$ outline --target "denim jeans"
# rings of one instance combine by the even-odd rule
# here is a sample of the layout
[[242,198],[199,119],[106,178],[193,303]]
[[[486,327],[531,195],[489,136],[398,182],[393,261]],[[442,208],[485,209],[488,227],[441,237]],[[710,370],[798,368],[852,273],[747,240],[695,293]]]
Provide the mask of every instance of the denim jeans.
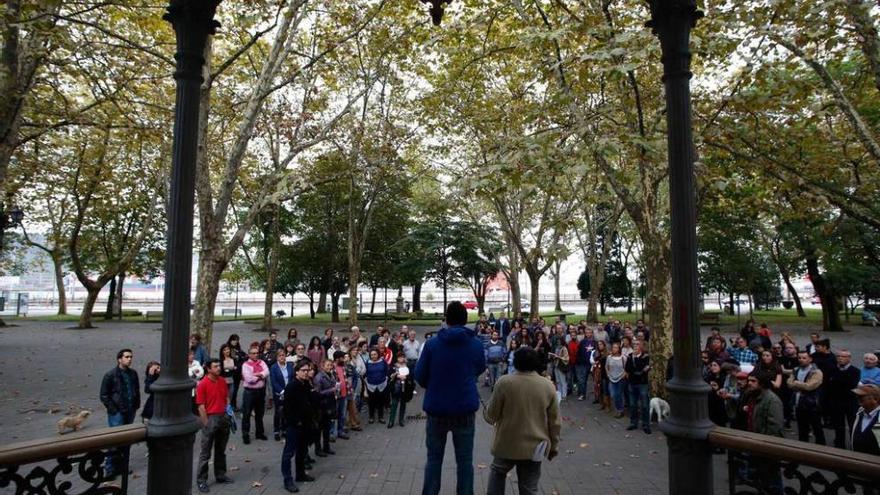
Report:
[[575,368],[575,372],[577,384],[577,392],[579,396],[586,397],[587,393],[588,367],[587,365],[576,364]]
[[608,384],[610,395],[613,401],[614,407],[617,412],[622,412],[624,407],[624,403],[623,396],[625,394],[624,381],[622,380],[615,382],[609,380]]
[[457,467],[457,474],[456,495],[473,495],[474,478],[473,455],[475,428],[475,417],[472,413],[468,415],[452,417],[439,417],[428,415],[426,427],[426,436],[427,458],[422,495],[436,495],[440,494],[442,465],[446,444],[447,436],[451,431]]
[[347,413],[347,397],[337,399],[337,403],[336,430],[336,437],[338,437],[345,434],[345,429]]
[[554,370],[554,377],[556,381],[557,400],[559,401],[567,396],[568,392],[568,387],[566,373],[557,367]]
[[642,428],[650,428],[650,415],[648,393],[648,384],[630,384],[629,389],[630,421],[631,425],[638,426],[639,418],[641,416]]
[[502,374],[502,368],[503,364],[500,362],[496,363],[489,363],[487,366],[489,377],[489,385],[494,389],[495,384]]
[[[129,457],[130,446],[123,446],[113,449],[109,449],[105,455],[105,460],[104,467],[105,473],[118,473],[127,476],[127,469]],[[108,426],[113,427],[132,424],[134,419],[135,414],[127,412],[118,412],[114,414],[108,414]],[[125,469],[124,473],[119,470]]]
[[541,467],[541,462],[537,462],[529,460],[512,460],[495,457],[492,462],[488,484],[487,495],[504,495],[507,474],[512,468],[516,467],[518,486],[518,493],[521,495],[536,495],[539,493],[538,488],[538,483],[540,479]]
[[281,469],[282,475],[285,485],[293,483],[294,480],[291,471],[291,459],[295,458],[295,463],[296,477],[301,479],[305,474],[305,458],[308,447],[303,428],[288,425],[285,434],[285,443],[281,459]]

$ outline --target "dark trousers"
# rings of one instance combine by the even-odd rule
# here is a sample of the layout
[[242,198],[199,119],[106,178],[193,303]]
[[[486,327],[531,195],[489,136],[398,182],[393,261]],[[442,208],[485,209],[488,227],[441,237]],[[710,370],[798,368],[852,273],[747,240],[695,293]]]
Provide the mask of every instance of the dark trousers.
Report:
[[393,424],[396,420],[402,427],[404,423],[406,411],[406,405],[407,403],[402,396],[392,396],[391,399],[390,415],[388,420],[389,424]]
[[253,389],[245,388],[243,395],[242,422],[241,427],[243,436],[247,437],[250,432],[250,423],[251,415],[253,412],[255,419],[255,430],[257,436],[265,436],[263,420],[265,410],[266,398],[265,388],[261,389]]
[[800,441],[809,442],[809,432],[812,430],[816,443],[820,445],[826,445],[826,441],[822,424],[821,414],[817,410],[795,409],[798,432],[798,437]]
[[515,460],[503,459],[495,457],[492,462],[488,484],[487,495],[504,495],[507,474],[511,469],[516,468],[518,485],[518,493],[521,495],[538,495],[538,486],[541,470],[541,462],[537,462],[529,460]]
[[208,478],[209,462],[211,458],[213,449],[214,461],[214,468],[215,478],[221,478],[225,476],[226,472],[226,458],[225,451],[229,435],[229,422],[224,414],[208,415],[208,423],[201,430],[201,444],[198,463],[197,482],[201,483],[206,482]]
[[475,418],[474,414],[464,416],[450,417],[442,417],[428,416],[426,426],[426,437],[427,459],[423,484],[422,495],[439,495],[441,486],[441,475],[447,437],[451,432],[456,462],[456,495],[472,495],[474,482],[473,454],[475,430]]
[[377,390],[373,392],[369,392],[368,401],[369,413],[370,419],[381,418],[384,413],[386,398],[386,394]]
[[331,427],[333,419],[333,415],[328,412],[330,411],[322,411],[320,416],[319,425],[319,434],[316,443],[316,452],[322,449],[325,451],[331,450],[330,443],[330,439]]
[[857,409],[854,404],[835,404],[831,411],[831,421],[835,434],[834,443],[834,447],[846,449],[847,440],[850,431],[854,422]]
[[286,439],[281,460],[281,469],[283,480],[286,485],[293,482],[293,476],[291,472],[291,459],[295,458],[295,477],[301,479],[305,474],[305,459],[307,454],[308,444],[305,428],[293,426],[287,426],[285,433]]
[[273,417],[273,432],[277,435],[284,434],[286,429],[285,424],[283,412],[283,405],[281,400],[276,396],[273,401],[274,402]]
[[231,388],[230,395],[230,404],[234,409],[238,409],[237,404],[237,395],[240,388],[241,378],[240,376],[235,376],[234,374],[233,379],[233,384]]

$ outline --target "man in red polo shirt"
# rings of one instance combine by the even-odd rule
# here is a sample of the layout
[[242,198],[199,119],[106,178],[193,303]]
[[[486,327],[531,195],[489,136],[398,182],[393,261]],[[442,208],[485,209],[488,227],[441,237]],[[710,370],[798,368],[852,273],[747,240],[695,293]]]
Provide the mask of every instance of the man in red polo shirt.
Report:
[[200,420],[203,426],[197,478],[197,485],[200,493],[209,493],[210,489],[207,484],[208,472],[208,465],[213,448],[215,478],[217,483],[226,484],[234,482],[226,474],[226,461],[225,450],[229,435],[230,422],[226,414],[226,408],[229,403],[228,386],[221,376],[221,364],[219,359],[208,359],[205,368],[207,373],[197,386],[196,397]]

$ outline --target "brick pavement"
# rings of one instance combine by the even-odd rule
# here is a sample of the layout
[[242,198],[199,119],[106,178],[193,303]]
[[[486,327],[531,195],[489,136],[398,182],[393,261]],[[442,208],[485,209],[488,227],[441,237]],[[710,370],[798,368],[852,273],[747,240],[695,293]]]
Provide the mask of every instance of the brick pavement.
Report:
[[[100,328],[89,330],[70,330],[70,324],[18,321],[18,327],[0,329],[0,427],[5,433],[4,442],[15,442],[55,435],[55,423],[68,408],[90,408],[94,413],[86,428],[106,425],[106,415],[97,398],[101,375],[114,364],[117,349],[131,346],[135,355],[134,366],[142,378],[145,362],[158,357],[160,336],[155,324],[99,322]],[[563,439],[558,459],[543,465],[541,488],[544,494],[600,493],[649,495],[667,493],[666,461],[667,451],[663,435],[656,431],[653,435],[625,431],[626,419],[615,420],[591,404],[572,400],[563,402]],[[365,425],[365,430],[335,444],[337,455],[318,460],[313,474],[319,481],[302,485],[302,494],[407,494],[420,492],[424,463],[424,420],[411,419],[406,427],[389,429],[382,425]],[[212,485],[212,494],[281,493],[280,458],[282,443],[255,441],[245,447],[237,436],[230,441],[227,461],[236,484],[225,486]],[[491,427],[477,419],[475,493],[485,493],[490,462]],[[877,331],[867,327],[852,327],[852,332],[831,336],[834,347],[849,347],[855,357],[878,346]],[[145,492],[146,448],[143,444],[132,447],[131,493]],[[244,322],[217,323],[214,349],[235,331],[246,341],[263,336]],[[450,438],[443,470],[443,493],[454,493],[455,467]],[[721,489],[727,475],[722,457],[715,456],[716,485]],[[811,328],[795,329],[795,339],[804,343]],[[300,327],[300,337],[315,335],[322,329]],[[420,395],[410,404],[409,414],[419,414]],[[516,493],[514,473],[510,473],[508,493]],[[270,411],[264,423],[271,429]],[[488,389],[481,388],[482,395],[487,396]]]

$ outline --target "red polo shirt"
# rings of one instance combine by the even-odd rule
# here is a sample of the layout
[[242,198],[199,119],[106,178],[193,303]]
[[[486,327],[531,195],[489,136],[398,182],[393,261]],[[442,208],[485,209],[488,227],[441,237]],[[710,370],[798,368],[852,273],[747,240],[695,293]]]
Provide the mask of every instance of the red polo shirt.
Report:
[[210,375],[206,375],[198,384],[196,392],[196,404],[205,406],[206,411],[208,415],[214,415],[225,414],[226,410],[228,393],[228,386],[224,379],[218,378],[214,381]]

